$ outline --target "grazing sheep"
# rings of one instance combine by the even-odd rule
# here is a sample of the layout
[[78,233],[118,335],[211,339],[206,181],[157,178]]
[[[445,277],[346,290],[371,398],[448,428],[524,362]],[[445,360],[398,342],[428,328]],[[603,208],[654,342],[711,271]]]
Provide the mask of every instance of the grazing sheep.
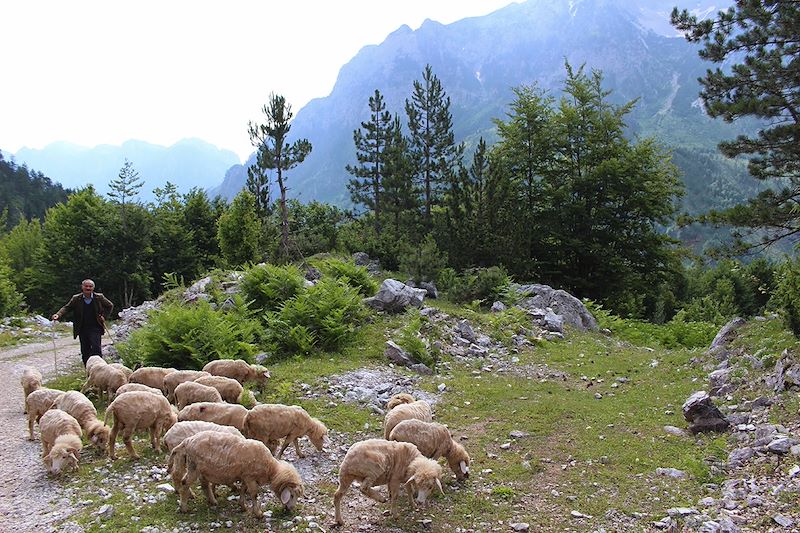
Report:
[[121,363],[110,363],[109,366],[117,369],[122,371],[126,378],[126,380],[129,379],[132,374],[133,370]]
[[396,499],[401,488],[405,487],[412,506],[414,505],[413,494],[417,491],[417,502],[423,504],[431,492],[436,488],[443,493],[440,479],[442,472],[441,466],[433,460],[424,457],[412,443],[389,441],[378,439],[369,439],[354,444],[347,452],[339,470],[339,485],[334,496],[334,501],[336,524],[340,525],[344,523],[340,510],[341,499],[354,481],[359,481],[361,493],[379,502],[386,502],[385,497],[372,488],[381,485],[388,485],[392,516],[397,516],[397,506]]
[[387,404],[388,411],[385,416],[384,425],[384,438],[388,440],[391,432],[394,427],[403,420],[414,419],[430,422],[432,421],[432,416],[430,404],[423,400],[414,401],[413,397],[405,393],[401,393],[392,397]]
[[122,371],[107,364],[103,365],[98,365],[93,366],[85,385],[81,388],[81,392],[84,393],[91,388],[96,389],[100,398],[106,392],[109,399],[114,397],[117,389],[128,382],[127,378]]
[[190,485],[199,478],[211,507],[217,503],[213,493],[213,485],[222,484],[233,487],[240,482],[240,505],[247,512],[245,495],[249,495],[252,503],[249,511],[256,517],[263,516],[258,499],[259,486],[268,484],[287,510],[292,510],[303,493],[303,482],[297,470],[288,463],[276,460],[262,442],[250,439],[243,439],[231,434],[212,431],[205,431],[187,438],[173,449],[169,462],[173,481],[180,496],[180,510],[186,512]]
[[222,398],[219,392],[216,388],[191,381],[187,381],[179,384],[174,391],[174,397],[178,409],[181,409],[187,405],[202,402],[223,402]]
[[162,390],[155,388],[139,383],[132,383],[130,382],[117,389],[116,395],[117,397],[126,392],[137,391],[143,391],[158,395],[159,396],[164,396]]
[[81,440],[81,428],[77,420],[67,413],[58,409],[51,409],[41,417],[40,426],[42,445],[42,457],[48,470],[53,474],[59,474],[64,467],[77,469],[80,451],[82,447]]
[[281,458],[284,450],[293,443],[298,457],[304,457],[300,449],[297,438],[307,435],[318,451],[322,450],[327,430],[326,426],[317,419],[311,417],[302,407],[277,404],[262,404],[252,408],[245,419],[244,432],[248,437],[257,439],[265,443],[273,454],[280,439],[285,438],[283,444],[277,452],[276,457]]
[[26,399],[26,411],[28,416],[29,436],[29,440],[34,440],[33,427],[35,422],[39,422],[42,415],[48,411],[53,406],[54,402],[64,395],[63,391],[46,388],[42,388],[30,393]]
[[38,369],[31,367],[25,367],[21,379],[21,383],[24,394],[24,413],[27,413],[26,401],[29,394],[34,391],[42,388],[42,376]]
[[109,440],[109,457],[115,460],[115,443],[117,434],[121,432],[124,443],[130,456],[139,459],[138,455],[133,447],[131,440],[133,433],[147,429],[149,432],[152,445],[156,451],[160,451],[160,439],[162,434],[176,423],[176,415],[165,397],[142,391],[133,391],[124,393],[115,399],[107,408],[104,421],[108,420],[109,414],[112,418],[113,424]]
[[229,403],[237,403],[244,389],[240,383],[234,379],[223,376],[210,375],[201,377],[194,380],[197,383],[204,385],[213,387],[218,390],[223,400]]
[[165,376],[176,371],[174,368],[150,367],[141,367],[134,371],[129,378],[129,382],[142,384],[164,391],[164,380]]
[[69,391],[54,402],[53,407],[66,412],[75,418],[83,429],[88,440],[91,444],[103,450],[107,447],[110,434],[110,428],[97,418],[97,412],[95,407],[91,401],[84,395],[78,391]]
[[175,403],[174,391],[177,386],[183,382],[192,381],[203,376],[209,376],[208,372],[192,370],[179,370],[170,373],[164,377],[163,386],[163,390],[167,398],[171,403]]
[[241,359],[232,360],[226,359],[212,360],[204,366],[203,370],[213,375],[226,377],[234,379],[243,385],[248,382],[254,382],[260,385],[265,385],[270,377],[270,372],[264,367],[260,365],[252,365]]
[[201,420],[234,427],[245,434],[244,430],[245,420],[249,411],[244,407],[238,404],[219,403],[207,402],[202,402],[188,405],[179,411],[178,416],[179,421]]
[[388,440],[414,443],[424,456],[435,460],[441,457],[445,457],[451,469],[460,481],[469,476],[470,457],[462,445],[453,440],[448,428],[441,424],[412,419],[399,422],[391,432]]
[[200,420],[195,420],[191,421],[184,421],[178,422],[170,428],[164,436],[163,440],[170,452],[185,439],[202,431],[215,431],[228,433],[244,438],[241,432],[233,426],[228,426]]
[[93,368],[96,366],[100,366],[107,365],[107,362],[99,355],[91,355],[87,360],[85,366],[86,375],[88,376]]

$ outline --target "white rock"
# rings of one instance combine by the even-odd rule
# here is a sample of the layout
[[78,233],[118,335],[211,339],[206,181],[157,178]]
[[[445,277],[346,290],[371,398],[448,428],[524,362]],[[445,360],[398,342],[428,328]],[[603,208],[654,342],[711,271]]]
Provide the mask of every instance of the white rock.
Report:
[[166,483],[162,484],[158,484],[156,488],[161,491],[167,493],[174,493],[175,491],[174,487],[170,484]]
[[575,510],[574,510],[570,513],[573,518],[592,518],[592,516],[590,515],[585,514]]

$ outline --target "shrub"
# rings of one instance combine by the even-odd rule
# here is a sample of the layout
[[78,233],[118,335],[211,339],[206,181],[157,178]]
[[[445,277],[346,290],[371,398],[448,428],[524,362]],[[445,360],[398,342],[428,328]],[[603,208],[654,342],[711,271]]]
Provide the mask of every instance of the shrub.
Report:
[[356,265],[351,261],[345,261],[335,258],[327,258],[322,260],[312,261],[313,266],[317,268],[325,275],[330,276],[358,290],[360,294],[368,297],[374,295],[378,289],[378,284],[365,267]]
[[209,361],[222,358],[251,360],[256,350],[255,340],[260,328],[258,322],[247,317],[247,309],[238,308],[225,312],[213,310],[209,303],[201,300],[192,305],[169,304],[151,314],[148,323],[140,329],[133,332],[128,341],[120,344],[119,349],[123,361],[130,366],[139,363],[148,366],[174,367],[180,369],[200,369]]
[[324,278],[315,285],[301,292],[283,304],[278,311],[270,312],[265,317],[268,324],[271,343],[277,353],[283,355],[308,354],[316,349],[329,352],[336,351],[352,340],[356,332],[358,324],[367,314],[357,290],[333,278]]
[[11,280],[11,270],[4,263],[0,262],[0,317],[8,316],[14,313],[19,312],[22,301],[22,297]]
[[423,318],[417,309],[409,311],[410,319],[400,331],[399,334],[398,345],[410,354],[411,358],[416,361],[421,362],[432,369],[436,363],[437,358],[435,354],[430,351],[427,344],[420,335],[420,330],[423,324]]
[[502,299],[507,292],[510,285],[511,279],[503,267],[494,267],[475,269],[465,272],[450,290],[449,295],[455,302],[470,302],[476,300],[489,304]]
[[440,251],[432,235],[428,234],[423,242],[415,245],[411,244],[405,244],[402,250],[402,254],[399,261],[399,269],[409,274],[415,282],[431,281],[437,279],[438,272],[447,265],[447,253]]
[[283,303],[298,294],[304,287],[304,277],[298,268],[293,265],[278,266],[270,264],[253,265],[246,270],[240,285],[243,294],[247,301],[252,301],[251,308],[256,310],[274,311]]
[[788,259],[779,266],[778,274],[777,287],[771,303],[777,307],[787,325],[796,336],[800,336],[800,259]]

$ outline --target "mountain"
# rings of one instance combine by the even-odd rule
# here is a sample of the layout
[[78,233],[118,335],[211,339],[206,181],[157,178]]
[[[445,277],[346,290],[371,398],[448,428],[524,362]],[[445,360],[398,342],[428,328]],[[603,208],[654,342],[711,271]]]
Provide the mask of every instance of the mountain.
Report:
[[168,147],[160,146],[137,140],[126,141],[120,146],[104,145],[88,148],[64,142],[53,143],[42,149],[21,148],[14,156],[16,162],[38,170],[69,188],[78,188],[92,183],[99,192],[107,193],[109,181],[116,178],[127,157],[144,181],[140,194],[140,199],[149,200],[153,198],[152,189],[163,186],[168,180],[178,186],[179,192],[186,192],[192,187],[206,188],[215,184],[228,168],[240,162],[238,156],[231,151],[220,149],[200,139],[184,139]]
[[[492,142],[497,139],[491,119],[504,116],[516,85],[537,83],[557,96],[565,76],[564,61],[602,71],[613,102],[639,101],[628,119],[630,135],[654,135],[667,147],[697,150],[701,157],[715,157],[715,146],[720,140],[735,136],[744,125],[730,125],[706,116],[698,97],[699,87],[697,80],[709,66],[697,57],[697,47],[685,41],[668,23],[673,0],[530,0],[513,4],[485,16],[469,18],[445,25],[427,19],[415,32],[405,25],[389,35],[382,44],[364,47],[340,71],[332,92],[326,97],[313,100],[297,112],[290,134],[295,138],[308,137],[314,149],[306,161],[288,173],[290,195],[306,202],[313,199],[348,205],[346,164],[356,162],[352,134],[368,116],[368,99],[377,87],[384,95],[388,108],[405,122],[404,101],[411,96],[412,82],[421,78],[425,64],[431,64],[451,99],[455,139],[473,147],[480,135]],[[247,163],[229,169],[222,184],[213,191],[231,199],[245,184]],[[683,168],[692,191],[713,194],[706,186],[709,177],[697,174],[696,169],[720,165],[717,161],[707,164]],[[731,2],[689,1],[684,6],[699,14],[714,13]]]

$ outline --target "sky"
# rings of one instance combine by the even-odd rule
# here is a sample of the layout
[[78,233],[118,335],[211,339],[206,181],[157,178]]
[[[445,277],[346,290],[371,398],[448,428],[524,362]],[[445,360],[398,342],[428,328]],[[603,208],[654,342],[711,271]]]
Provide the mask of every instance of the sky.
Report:
[[339,71],[363,46],[380,43],[403,23],[416,30],[426,18],[447,24],[466,17],[486,15],[513,0],[287,0],[280,2],[269,0],[106,0],[102,1],[14,0],[2,4],[3,28],[0,32],[0,59],[4,73],[0,89],[0,149],[14,153],[23,147],[42,148],[55,140],[91,147],[136,139],[167,146],[187,137],[199,138],[236,153],[243,161],[252,150],[247,133],[248,121],[261,119],[261,109],[271,91],[285,96],[295,112],[312,99],[329,95]]

